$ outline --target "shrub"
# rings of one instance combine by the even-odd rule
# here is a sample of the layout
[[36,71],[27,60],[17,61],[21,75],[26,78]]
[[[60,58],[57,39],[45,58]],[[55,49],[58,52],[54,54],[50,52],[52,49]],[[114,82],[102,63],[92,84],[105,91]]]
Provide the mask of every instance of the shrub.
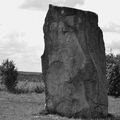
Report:
[[17,84],[17,77],[18,73],[14,63],[12,60],[10,60],[7,59],[3,61],[1,67],[0,67],[2,78],[2,82],[6,87],[8,91],[13,92],[14,92],[16,84]]
[[16,89],[16,93],[20,94],[25,93],[43,93],[44,91],[44,83],[42,82],[37,82],[23,81],[19,81],[17,84]]
[[114,56],[113,54],[110,54],[106,55],[106,78],[108,81],[108,94],[116,97],[120,96],[120,55]]
[[120,79],[119,66],[117,65],[113,65],[111,69],[111,73],[109,77],[109,81],[108,94],[116,97],[120,96]]
[[36,86],[36,88],[34,90],[35,93],[43,93],[45,89],[44,84],[40,85],[42,86]]

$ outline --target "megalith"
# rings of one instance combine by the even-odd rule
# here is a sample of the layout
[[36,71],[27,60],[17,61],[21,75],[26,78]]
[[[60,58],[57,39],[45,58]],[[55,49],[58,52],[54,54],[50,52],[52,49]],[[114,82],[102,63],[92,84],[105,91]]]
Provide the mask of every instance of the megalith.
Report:
[[76,116],[87,118],[92,118],[104,116],[108,115],[108,105],[107,88],[107,84],[105,75],[106,73],[105,66],[106,62],[105,53],[105,49],[102,32],[98,25],[98,17],[95,13],[88,11],[84,11],[66,7],[61,7],[49,5],[49,9],[46,16],[44,26],[43,28],[44,32],[45,48],[44,53],[41,58],[42,58],[42,67],[43,77],[45,84],[46,106],[46,110],[52,113],[57,113],[61,115],[69,117]]

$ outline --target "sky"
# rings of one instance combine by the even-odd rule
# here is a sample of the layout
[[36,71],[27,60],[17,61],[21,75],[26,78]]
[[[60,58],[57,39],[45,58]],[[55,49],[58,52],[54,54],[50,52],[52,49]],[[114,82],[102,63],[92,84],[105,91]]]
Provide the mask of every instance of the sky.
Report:
[[120,9],[119,4],[120,6],[120,1],[118,0],[0,0],[0,64],[1,64],[3,60],[9,58],[9,59],[14,61],[18,70],[22,71],[41,72],[41,55],[43,54],[44,48],[44,41],[43,26],[45,17],[48,10],[49,3],[50,4],[61,6],[71,7],[79,9],[92,11],[98,14],[99,18],[99,25],[103,31],[104,39],[106,50],[107,53],[111,52],[115,54],[119,54],[120,52],[120,15],[119,13]]

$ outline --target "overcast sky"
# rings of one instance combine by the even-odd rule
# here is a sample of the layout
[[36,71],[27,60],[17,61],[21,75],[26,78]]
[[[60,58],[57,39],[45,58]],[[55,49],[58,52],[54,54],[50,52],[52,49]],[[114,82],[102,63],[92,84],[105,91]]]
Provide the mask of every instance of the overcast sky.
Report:
[[106,48],[106,50],[108,53],[111,47],[113,53],[120,53],[120,13],[119,15],[120,9],[120,0],[0,0],[0,64],[4,59],[8,58],[14,60],[18,69],[18,70],[27,71],[41,71],[41,60],[40,58],[43,53],[44,48],[43,29],[43,25],[45,16],[47,12],[49,3],[55,5],[73,7],[78,9],[89,10],[95,12],[99,15],[99,25],[103,31],[105,44]]

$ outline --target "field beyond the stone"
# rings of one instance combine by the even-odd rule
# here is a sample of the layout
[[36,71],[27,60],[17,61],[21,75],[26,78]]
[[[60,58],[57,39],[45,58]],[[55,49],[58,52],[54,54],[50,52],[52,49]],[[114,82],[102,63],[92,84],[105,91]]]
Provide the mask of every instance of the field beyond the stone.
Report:
[[[40,94],[33,93],[25,94],[18,94],[20,95],[13,94],[3,91],[1,91],[0,94],[0,120],[69,120],[69,119],[68,118],[52,115],[47,115],[45,116],[39,115],[39,112],[44,109],[45,100],[45,96],[44,93]],[[117,116],[120,115],[120,98],[115,98],[109,97],[109,113],[111,113]],[[74,120],[75,119],[70,119],[70,120]],[[79,120],[81,119],[76,119]]]

